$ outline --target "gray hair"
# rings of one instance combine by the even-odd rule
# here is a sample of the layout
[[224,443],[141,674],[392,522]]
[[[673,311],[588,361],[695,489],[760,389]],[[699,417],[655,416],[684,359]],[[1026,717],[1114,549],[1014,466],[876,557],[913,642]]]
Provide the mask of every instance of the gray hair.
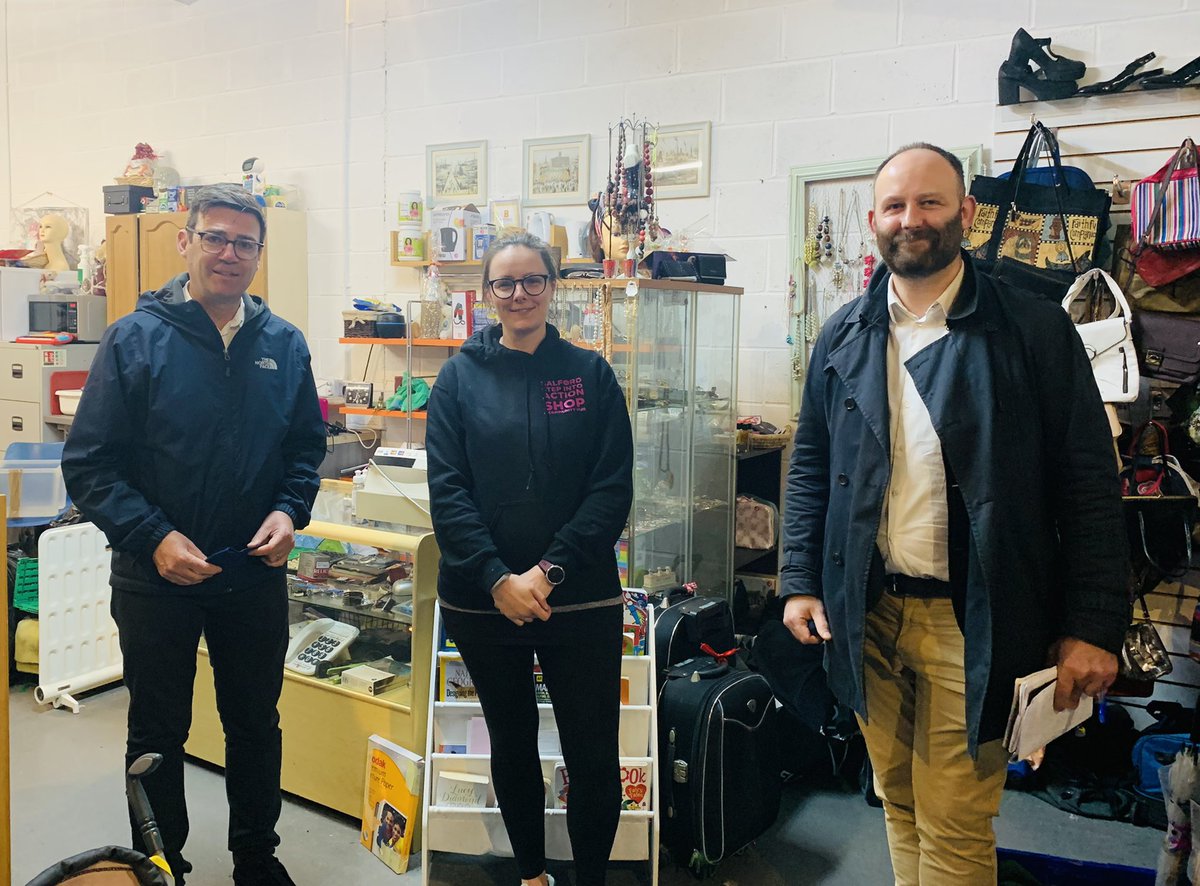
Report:
[[252,214],[260,224],[260,241],[266,241],[266,223],[265,214],[252,195],[243,188],[233,184],[215,184],[201,187],[193,192],[189,188],[188,199],[190,209],[186,226],[194,229],[199,216],[214,207],[222,207]]
[[538,253],[544,264],[552,283],[556,283],[559,273],[553,254],[547,244],[539,238],[526,231],[518,231],[502,236],[493,242],[484,257],[482,272],[482,286],[483,292],[487,293],[490,281],[489,273],[491,262],[497,254],[508,248],[519,247],[527,248]]

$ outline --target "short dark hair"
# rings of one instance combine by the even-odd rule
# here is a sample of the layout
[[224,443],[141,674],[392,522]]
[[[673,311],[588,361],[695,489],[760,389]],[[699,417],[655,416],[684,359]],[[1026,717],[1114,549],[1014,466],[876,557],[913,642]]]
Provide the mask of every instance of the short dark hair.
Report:
[[934,152],[946,160],[956,173],[959,186],[960,197],[965,196],[966,191],[964,179],[964,168],[960,159],[953,153],[945,149],[927,142],[914,142],[906,145],[896,150],[883,161],[876,169],[874,179],[877,180],[883,169],[894,159],[901,154],[914,150],[926,150]]
[[543,262],[552,282],[557,281],[558,277],[558,269],[553,255],[548,245],[539,238],[528,232],[523,230],[504,235],[493,242],[484,257],[482,272],[482,286],[484,293],[488,292],[490,280],[489,274],[491,262],[497,254],[508,248],[521,247],[530,249],[538,253]]
[[194,229],[199,216],[214,207],[222,207],[253,214],[260,224],[260,241],[266,242],[266,223],[265,214],[252,195],[243,188],[232,184],[215,184],[201,187],[193,191],[189,190],[188,197],[190,209],[186,226]]

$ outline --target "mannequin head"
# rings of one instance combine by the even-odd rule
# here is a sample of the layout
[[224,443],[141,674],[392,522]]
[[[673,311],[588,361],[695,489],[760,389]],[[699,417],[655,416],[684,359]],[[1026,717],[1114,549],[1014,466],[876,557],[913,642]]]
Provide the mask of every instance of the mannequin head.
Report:
[[48,214],[40,218],[38,240],[46,244],[60,244],[67,239],[69,231],[69,224],[63,216],[56,214]]
[[604,207],[600,194],[590,200],[589,205],[593,212],[592,223],[589,232],[589,245],[595,262],[608,258],[621,262],[628,256],[628,243],[620,232],[620,224],[616,223],[614,231],[614,216]]

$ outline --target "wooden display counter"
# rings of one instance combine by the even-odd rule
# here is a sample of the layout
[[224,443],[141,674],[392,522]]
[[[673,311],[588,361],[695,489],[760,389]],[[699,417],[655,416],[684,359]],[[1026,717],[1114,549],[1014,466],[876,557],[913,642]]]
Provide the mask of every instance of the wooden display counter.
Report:
[[[282,789],[326,807],[358,818],[362,813],[367,737],[377,733],[423,756],[426,733],[438,551],[431,532],[418,536],[314,522],[302,534],[369,545],[413,556],[412,681],[375,697],[285,670],[279,707],[283,742]],[[200,648],[193,703],[193,723],[185,750],[189,755],[216,765],[224,765],[224,736],[216,709],[213,676],[206,649]],[[319,599],[301,598],[305,605],[321,608]],[[337,610],[326,613],[336,618]]]

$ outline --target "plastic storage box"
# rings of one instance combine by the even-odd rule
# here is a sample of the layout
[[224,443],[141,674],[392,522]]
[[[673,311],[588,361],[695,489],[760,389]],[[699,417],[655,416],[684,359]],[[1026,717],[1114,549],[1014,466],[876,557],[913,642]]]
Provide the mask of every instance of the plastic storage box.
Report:
[[61,389],[56,392],[58,397],[59,409],[63,415],[75,415],[82,393],[82,389]]
[[0,464],[0,492],[7,496],[8,517],[13,518],[44,518],[48,521],[56,517],[66,507],[67,495],[58,461],[15,459],[4,459]]

